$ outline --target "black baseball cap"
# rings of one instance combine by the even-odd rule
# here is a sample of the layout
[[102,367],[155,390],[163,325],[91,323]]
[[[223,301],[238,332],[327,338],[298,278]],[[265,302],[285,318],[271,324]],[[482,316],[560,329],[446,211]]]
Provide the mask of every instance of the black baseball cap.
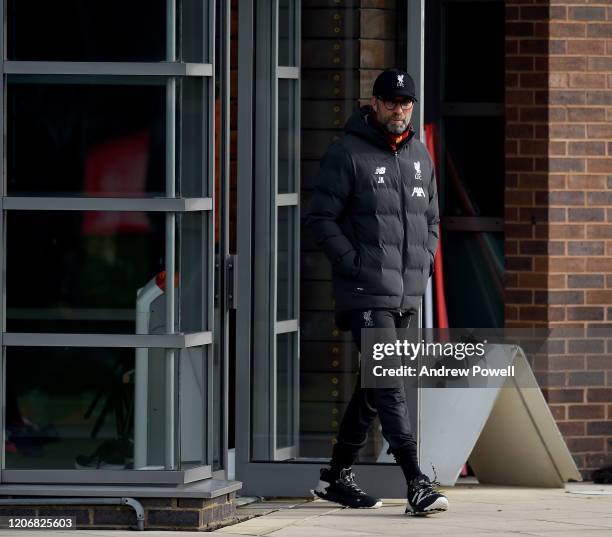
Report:
[[409,98],[417,102],[414,79],[405,71],[395,68],[384,70],[376,79],[373,88],[373,95],[387,101],[392,101],[399,97]]

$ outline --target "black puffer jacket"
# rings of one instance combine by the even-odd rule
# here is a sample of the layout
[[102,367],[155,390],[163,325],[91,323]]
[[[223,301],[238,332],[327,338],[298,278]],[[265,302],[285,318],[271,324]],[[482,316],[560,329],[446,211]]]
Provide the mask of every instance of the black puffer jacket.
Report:
[[332,263],[336,310],[340,312],[355,309],[384,308],[394,309],[398,308],[415,311],[418,307],[432,269],[438,241],[438,206],[436,186],[432,161],[424,145],[411,134],[394,153],[383,132],[368,123],[369,106],[356,111],[345,126],[345,136],[331,146],[322,159],[318,182],[307,215],[306,224],[311,230],[317,243]]

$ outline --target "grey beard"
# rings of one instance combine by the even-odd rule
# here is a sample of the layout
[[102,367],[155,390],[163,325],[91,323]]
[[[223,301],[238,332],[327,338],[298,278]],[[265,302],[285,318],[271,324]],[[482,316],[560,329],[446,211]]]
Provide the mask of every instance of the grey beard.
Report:
[[405,120],[401,126],[394,126],[389,123],[391,122],[385,124],[385,128],[390,132],[394,134],[401,134],[407,129],[409,122],[408,120]]

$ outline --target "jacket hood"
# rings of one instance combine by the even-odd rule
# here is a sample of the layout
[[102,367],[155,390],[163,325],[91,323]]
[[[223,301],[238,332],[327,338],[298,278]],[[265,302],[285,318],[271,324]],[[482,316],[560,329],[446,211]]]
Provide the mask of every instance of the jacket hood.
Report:
[[[352,114],[345,125],[345,133],[355,135],[366,140],[375,145],[388,150],[390,149],[389,141],[383,132],[371,124],[368,117],[373,108],[369,105],[361,107]],[[408,142],[414,135],[413,130],[405,141]],[[408,129],[411,129],[411,125],[409,125]]]

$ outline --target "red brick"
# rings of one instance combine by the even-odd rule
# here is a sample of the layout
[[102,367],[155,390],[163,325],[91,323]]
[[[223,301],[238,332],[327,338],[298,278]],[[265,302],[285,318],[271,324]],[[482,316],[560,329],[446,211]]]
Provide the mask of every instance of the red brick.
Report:
[[529,90],[508,90],[506,93],[505,102],[509,105],[530,105],[534,104],[534,92]]
[[514,124],[507,124],[506,129],[506,138],[516,138],[520,139],[529,138],[533,136],[534,129],[532,125]]
[[564,389],[557,389],[543,390],[546,396],[549,403],[582,403],[584,400],[584,389],[570,389],[566,388]]
[[569,242],[567,245],[567,255],[605,255],[605,246],[603,241],[581,241],[577,242]]
[[519,308],[519,315],[522,320],[537,321],[547,321],[547,308],[544,306],[523,306]]
[[548,213],[548,221],[553,222],[565,222],[567,219],[567,210],[564,208],[549,208]]
[[568,287],[573,288],[603,288],[604,284],[603,275],[568,275]]
[[573,107],[567,109],[567,121],[586,122],[601,122],[605,121],[605,108],[593,108]]
[[606,151],[605,144],[602,142],[596,142],[593,141],[589,142],[568,142],[568,153],[571,155],[605,155]]
[[586,372],[574,372],[568,373],[568,386],[581,386],[585,387],[590,386],[605,386],[605,376],[604,372],[598,371],[590,371]]
[[[587,159],[587,171],[590,173],[612,173],[612,158],[600,158],[596,159]],[[601,155],[605,155],[604,151]]]
[[587,65],[588,71],[595,72],[600,72],[609,73],[612,69],[612,58],[608,57],[589,57]]
[[505,203],[509,206],[515,205],[520,206],[531,205],[533,202],[533,194],[531,191],[507,190],[505,196]]
[[586,103],[594,105],[612,105],[612,90],[608,91],[587,91],[586,96]]
[[604,124],[600,125],[588,125],[586,128],[588,138],[595,138],[608,139],[612,138],[612,124]]
[[605,54],[605,44],[602,40],[588,39],[573,39],[567,41],[567,54],[579,54],[590,55]]
[[[525,88],[548,88],[548,75],[543,73],[522,73],[519,75],[520,79],[520,87]],[[573,92],[576,93],[583,93],[581,92]]]
[[[569,77],[567,73],[557,72],[550,72],[549,75],[549,88],[564,88],[568,87],[568,83]],[[545,104],[548,100],[548,91],[536,91],[536,101],[539,104]]]
[[566,312],[564,307],[548,306],[548,322],[558,322],[565,321]]
[[529,273],[519,274],[519,283],[521,287],[538,288],[544,289],[548,287],[548,274]]
[[[584,37],[587,36],[586,25],[582,23],[567,23],[552,21],[549,26],[550,30],[550,37]],[[601,37],[598,35],[589,35],[589,37]]]
[[600,225],[594,224],[590,225],[587,225],[587,238],[597,239],[596,238],[612,239],[612,224],[602,224]]
[[583,225],[550,224],[548,231],[550,239],[576,239],[585,238],[585,226]]
[[587,321],[592,320],[603,320],[604,316],[604,312],[603,308],[597,307],[581,307],[578,306],[574,307],[567,307],[567,316],[568,320],[583,320]]
[[505,255],[517,255],[518,253],[518,242],[516,241],[510,241],[506,240],[504,246],[504,251]]
[[612,273],[612,257],[607,257],[603,258],[597,258],[587,259],[586,272],[603,273]]
[[580,422],[575,421],[573,422],[561,422],[557,424],[560,432],[564,437],[571,436],[583,436],[585,432],[585,422]]
[[588,23],[586,31],[586,37],[612,37],[612,23]]
[[554,173],[555,172],[581,172],[585,171],[585,159],[573,158],[549,157],[549,170]]
[[608,436],[612,436],[612,421],[594,421],[587,424],[587,435],[598,436],[603,435]]
[[583,438],[577,437],[575,438],[566,438],[565,440],[567,445],[569,449],[572,453],[587,452],[593,452],[602,451],[604,447],[604,443],[603,438],[589,438],[587,437]]
[[521,20],[547,21],[549,17],[549,8],[546,6],[520,6],[520,16]]
[[595,7],[577,6],[575,7],[569,7],[568,18],[571,20],[578,20],[591,22],[592,21],[606,21],[606,11],[605,7]]
[[605,419],[605,405],[590,405],[572,405],[568,406],[568,418],[571,419]]
[[533,271],[533,261],[531,257],[521,257],[513,256],[507,258],[505,263],[506,267],[506,270],[521,271]]
[[519,209],[514,207],[505,207],[504,210],[504,216],[505,222],[517,222],[518,220]]
[[611,365],[611,358],[608,356],[598,356],[594,355],[586,357],[587,363],[587,370],[602,370],[609,369]]
[[[612,291],[598,290],[596,291],[588,291],[586,295],[586,304],[608,304],[612,303]],[[612,367],[612,360],[611,365]]]
[[[543,155],[547,154],[548,149],[548,145],[546,141],[540,140],[520,140],[520,153],[525,156],[530,154],[539,155]],[[546,175],[542,173],[541,177],[546,177]],[[600,143],[598,142],[590,142],[593,143]]]
[[[587,96],[586,91],[558,89],[550,89],[549,96],[550,104],[567,105],[582,105],[587,104]],[[531,75],[523,75],[527,77]],[[521,78],[521,86],[523,82]],[[593,104],[600,104],[598,103],[590,103]]]
[[549,45],[548,50],[550,55],[563,55],[567,53],[567,41],[559,39],[549,39]]
[[603,222],[605,218],[604,208],[568,208],[568,220],[571,222]]
[[519,113],[520,121],[523,122],[544,122],[548,120],[548,107],[525,107],[520,109]]
[[587,205],[599,205],[612,206],[612,190],[608,191],[596,192],[587,192]]
[[564,6],[555,5],[549,7],[549,14],[550,20],[567,20],[567,8]]
[[[516,53],[518,48],[518,50],[521,55],[538,54],[548,54],[548,41],[545,39],[523,39],[518,42],[513,42],[510,40],[506,40],[506,52]],[[544,85],[539,87],[545,87]]]
[[532,230],[533,226],[529,224],[514,224],[506,223],[505,228],[506,238],[532,238]]
[[568,179],[568,187],[571,191],[573,189],[588,190],[602,190],[606,188],[605,183],[605,178],[599,175],[570,175]]
[[[584,205],[585,200],[585,196],[584,192],[578,191],[553,191],[548,193],[548,197],[550,205]],[[564,160],[568,161],[573,159],[553,159],[556,160]]]
[[513,171],[533,171],[534,166],[533,159],[529,158],[512,157],[510,158],[506,158],[506,169]]
[[543,173],[522,173],[519,178],[518,187],[522,189],[548,189],[548,175]]
[[[561,140],[566,139],[580,139],[585,138],[586,126],[577,124],[568,123],[566,124],[556,124],[548,126],[548,134],[552,140],[559,139]],[[602,136],[592,136],[591,137],[599,138]]]
[[535,303],[545,303],[554,305],[577,304],[584,304],[584,293],[581,291],[549,291],[546,293],[540,292],[536,292],[535,297]]
[[577,370],[584,370],[585,360],[583,356],[562,355],[564,356],[553,356],[549,357],[549,366],[551,370],[562,370],[566,371]]
[[612,402],[612,388],[589,388],[587,391],[587,402]]
[[564,405],[550,405],[549,407],[553,416],[554,420],[563,420],[565,419],[566,411],[566,406]]
[[[612,464],[612,455],[609,453],[593,453],[585,455],[585,468],[599,468]],[[608,439],[609,447],[612,445],[611,439]],[[592,476],[589,476],[589,479],[592,479]]]
[[505,27],[506,36],[513,37],[534,37],[534,24],[530,22],[506,22]]
[[[564,72],[579,71],[585,71],[587,66],[586,58],[574,56],[554,56],[549,58],[548,62],[548,66],[551,72],[558,71]],[[570,75],[570,82],[575,75]]]

